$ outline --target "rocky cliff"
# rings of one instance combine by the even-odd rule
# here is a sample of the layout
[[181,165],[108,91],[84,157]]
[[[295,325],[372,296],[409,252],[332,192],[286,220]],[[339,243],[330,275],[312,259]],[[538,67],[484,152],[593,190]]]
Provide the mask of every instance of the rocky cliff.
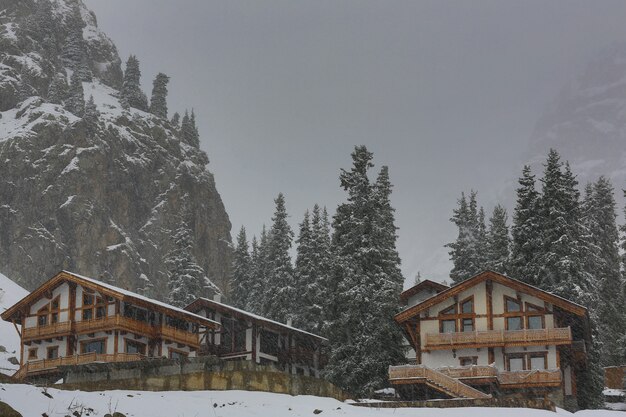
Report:
[[[0,271],[30,290],[62,268],[102,279],[130,289],[144,287],[148,279],[154,286],[154,296],[163,297],[167,290],[166,256],[175,246],[171,235],[183,224],[191,231],[193,255],[208,277],[223,290],[227,291],[231,252],[231,225],[208,165],[208,156],[197,147],[182,140],[184,134],[178,124],[121,103],[122,69],[115,45],[98,29],[95,16],[78,0],[0,0]],[[89,74],[82,81],[85,102],[92,96],[97,110],[96,117],[81,116],[67,110],[67,85],[73,72],[79,70]],[[76,40],[76,19],[83,28]],[[81,53],[80,63],[72,53],[72,47]]]

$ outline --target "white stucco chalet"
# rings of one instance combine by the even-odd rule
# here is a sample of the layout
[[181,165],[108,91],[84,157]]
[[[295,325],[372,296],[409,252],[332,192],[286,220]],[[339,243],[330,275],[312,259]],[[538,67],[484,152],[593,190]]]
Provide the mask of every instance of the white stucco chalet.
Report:
[[549,395],[559,403],[576,395],[576,373],[586,366],[586,346],[591,340],[586,308],[522,282],[492,271],[486,271],[451,287],[424,280],[402,294],[407,307],[395,317],[415,353],[413,365],[390,368],[390,381],[409,397],[482,397],[530,390],[535,397]]

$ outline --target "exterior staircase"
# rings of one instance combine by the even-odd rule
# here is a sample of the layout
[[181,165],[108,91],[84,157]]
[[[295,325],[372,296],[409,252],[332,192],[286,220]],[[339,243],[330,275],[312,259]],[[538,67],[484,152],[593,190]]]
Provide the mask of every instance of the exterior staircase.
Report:
[[453,398],[491,398],[491,395],[486,394],[445,374],[422,365],[403,365],[399,366],[389,366],[389,379],[392,384],[397,384],[417,382],[417,380]]

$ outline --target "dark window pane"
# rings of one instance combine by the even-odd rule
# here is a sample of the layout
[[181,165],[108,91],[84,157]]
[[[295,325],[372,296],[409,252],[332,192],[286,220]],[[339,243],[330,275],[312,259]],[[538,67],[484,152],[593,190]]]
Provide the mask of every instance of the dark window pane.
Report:
[[101,318],[105,317],[105,307],[97,307],[96,312],[96,318]]
[[95,341],[87,342],[83,343],[83,353],[87,353],[94,352],[100,354],[106,353],[105,352],[105,344],[104,340],[98,340],[100,341]]
[[84,311],[83,309],[83,314],[82,316],[83,320],[91,320],[93,317],[93,310],[91,309],[85,309]]
[[472,313],[473,311],[473,300],[468,300],[462,304],[462,313]]
[[510,312],[514,312],[521,311],[521,307],[519,302],[510,299],[506,299],[506,311]]
[[47,324],[48,319],[47,315],[42,315],[38,316],[38,324],[39,326],[43,326]]
[[528,319],[528,329],[542,329],[543,327],[543,323],[542,316],[529,316]]
[[455,322],[455,320],[445,320],[441,322],[441,333],[452,333],[456,331]]
[[47,352],[47,359],[54,359],[58,357],[58,347],[53,347],[55,348],[49,348]]
[[261,335],[261,352],[272,355],[277,355],[279,348],[278,338],[278,334],[268,331],[264,331]]
[[512,330],[521,330],[522,328],[522,318],[520,317],[509,317],[505,320],[507,320],[507,329],[511,331]]
[[469,332],[474,331],[473,320],[471,319],[463,319],[463,332]]

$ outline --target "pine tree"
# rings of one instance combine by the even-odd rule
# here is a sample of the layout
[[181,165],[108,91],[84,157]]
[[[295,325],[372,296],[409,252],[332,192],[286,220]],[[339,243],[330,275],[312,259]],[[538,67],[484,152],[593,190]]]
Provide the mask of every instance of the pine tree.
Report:
[[150,112],[160,118],[167,119],[167,115],[168,111],[167,106],[167,85],[169,81],[169,77],[162,73],[158,73],[156,77],[153,82],[153,87],[150,105]]
[[126,63],[126,69],[124,75],[121,93],[121,97],[124,103],[131,107],[133,107],[144,111],[148,111],[147,98],[141,89],[140,82],[141,73],[138,60],[134,55],[130,55]]
[[397,253],[394,255],[395,233],[392,211],[388,199],[391,187],[386,178],[386,170],[381,171],[377,183],[371,184],[367,174],[372,165],[373,155],[363,146],[357,146],[352,154],[353,166],[350,171],[342,170],[340,176],[341,186],[348,193],[347,201],[338,206],[333,222],[334,233],[332,238],[333,260],[333,299],[328,308],[329,312],[326,333],[331,341],[329,362],[325,370],[327,377],[337,385],[358,394],[369,393],[387,383],[387,370],[389,365],[403,361],[404,356],[399,329],[393,321],[393,314],[398,311],[399,295],[401,288],[397,283]]
[[458,208],[454,210],[451,220],[458,228],[458,233],[456,241],[446,245],[450,250],[449,254],[453,264],[453,268],[449,274],[455,283],[463,281],[482,271],[485,267],[486,237],[486,230],[484,222],[484,213],[482,209],[478,210],[476,192],[471,191],[469,202],[467,200],[463,192],[458,202]]
[[314,245],[309,211],[307,210],[304,215],[303,221],[299,224],[299,234],[296,240],[297,245],[295,267],[294,271],[295,283],[294,306],[300,306],[298,310],[293,309],[293,324],[298,328],[308,329],[310,324],[307,310],[311,307],[313,300],[308,298],[312,295],[309,287],[314,284],[317,272],[313,263],[313,245]]
[[81,117],[84,113],[85,108],[84,93],[83,89],[82,82],[75,71],[72,75],[70,82],[68,97],[65,102],[65,108],[76,116]]
[[217,288],[208,280],[203,269],[197,263],[192,253],[192,244],[191,231],[183,221],[173,236],[175,245],[173,250],[168,253],[165,262],[168,268],[169,275],[168,280],[168,290],[169,292],[167,302],[172,305],[179,307],[185,307],[198,297],[206,293],[206,287],[211,286],[213,291],[218,292]]
[[293,312],[296,307],[293,303],[296,290],[294,273],[289,252],[292,245],[293,233],[287,221],[287,214],[284,195],[280,193],[275,200],[276,208],[274,214],[267,244],[267,251],[268,273],[265,290],[263,314],[270,318],[278,321],[285,322],[293,317]]
[[268,259],[268,236],[265,225],[263,225],[259,240],[254,237],[252,241],[251,259],[252,267],[252,284],[250,294],[248,298],[248,310],[257,314],[263,314],[266,303],[265,299],[267,290],[269,264]]
[[57,74],[53,78],[48,88],[47,99],[50,103],[57,104],[62,104],[67,96],[68,91],[68,87],[66,82],[65,77]]
[[508,274],[508,268],[510,240],[508,226],[507,222],[508,218],[506,209],[498,204],[494,209],[491,217],[489,221],[489,228],[486,239],[487,245],[486,253],[487,255],[486,268],[504,274]]
[[170,123],[172,124],[174,128],[180,128],[180,114],[177,112],[175,112],[171,119]]
[[118,57],[115,61],[108,64],[101,78],[104,84],[117,90],[121,90],[123,85],[123,79],[124,75],[121,66],[121,62]]
[[623,343],[626,333],[623,317],[624,312],[623,283],[620,270],[619,239],[619,234],[616,222],[616,205],[613,194],[613,186],[606,177],[600,177],[596,183],[586,189],[584,204],[584,222],[586,234],[591,238],[587,240],[587,247],[591,247],[584,256],[586,273],[595,284],[593,288],[597,288],[597,302],[590,307],[597,319],[601,361],[603,366],[613,366],[622,365],[624,358],[624,350]]
[[199,148],[199,135],[195,119],[195,113],[192,108],[191,117],[186,109],[181,124],[181,140],[185,143],[194,147]]
[[98,111],[97,107],[94,102],[92,94],[89,99],[85,105],[85,109],[83,117],[87,127],[87,131],[91,134],[95,133],[97,129],[99,121],[100,116],[100,112]]
[[511,249],[510,272],[511,276],[535,286],[540,285],[539,270],[539,259],[542,252],[541,227],[542,222],[539,201],[539,194],[535,188],[535,178],[529,166],[524,166],[519,182],[520,186],[517,190],[517,201],[513,217]]
[[251,296],[250,292],[252,285],[252,263],[245,228],[242,227],[237,237],[237,244],[234,253],[231,286],[231,293],[232,303],[234,306],[246,309],[250,301],[247,297]]
[[66,26],[68,32],[63,51],[63,63],[75,73],[80,81],[90,82],[92,79],[92,73],[89,64],[88,52],[83,37],[83,28],[85,24],[82,18],[78,3],[74,4],[71,11],[66,20]]

